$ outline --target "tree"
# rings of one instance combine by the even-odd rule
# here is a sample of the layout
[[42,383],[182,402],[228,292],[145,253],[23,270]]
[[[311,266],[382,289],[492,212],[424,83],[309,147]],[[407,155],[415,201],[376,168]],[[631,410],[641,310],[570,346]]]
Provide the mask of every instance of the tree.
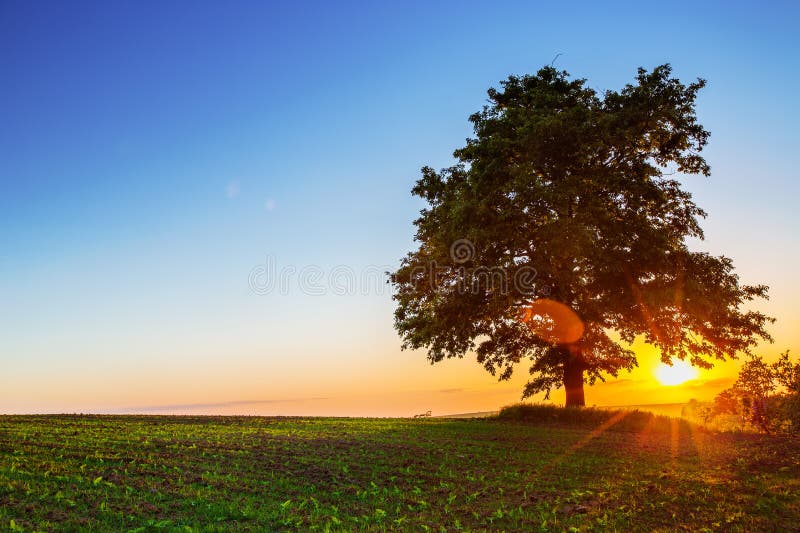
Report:
[[792,363],[789,356],[789,351],[787,350],[780,354],[779,358],[772,366],[778,386],[783,389],[784,393],[780,402],[779,409],[790,430],[795,433],[800,433],[800,361]]
[[764,432],[769,432],[774,418],[772,410],[768,404],[769,399],[776,389],[776,374],[773,368],[764,362],[761,356],[752,355],[742,366],[737,380],[733,388],[739,391],[742,397],[744,407],[750,423]]
[[741,310],[744,303],[767,294],[767,286],[741,284],[730,259],[688,250],[686,239],[704,237],[698,221],[704,214],[674,174],[710,174],[710,168],[700,154],[710,135],[696,120],[695,99],[705,80],[685,85],[672,77],[669,64],[648,71],[640,68],[633,84],[600,94],[564,72],[545,66],[536,75],[512,76],[488,92],[489,104],[470,117],[475,136],[454,153],[458,164],[438,171],[426,166],[411,192],[428,203],[415,223],[419,248],[406,256],[391,277],[396,299],[395,325],[406,349],[426,349],[431,363],[476,352],[478,361],[492,374],[508,380],[516,363],[529,358],[532,378],[523,390],[523,397],[565,386],[568,406],[584,405],[583,386],[637,365],[630,343],[639,336],[660,348],[663,361],[687,358],[700,368],[749,350],[760,338],[770,340],[764,327],[772,320],[759,312]]
[[800,361],[792,363],[788,349],[780,354],[779,358],[771,366],[773,372],[778,385],[782,387],[787,394],[797,395],[800,394]]
[[771,364],[766,363],[760,355],[752,355],[742,366],[737,379],[732,387],[721,392],[714,400],[714,414],[736,413],[741,414],[742,418],[756,428],[767,433],[781,430],[800,431],[800,414],[797,409],[800,405],[800,362],[792,363],[788,350],[780,354],[778,360]]
[[741,422],[747,422],[749,418],[744,409],[746,403],[742,391],[737,388],[730,388],[722,391],[714,398],[709,415],[705,421],[708,422],[713,418],[720,415],[733,415],[740,419]]

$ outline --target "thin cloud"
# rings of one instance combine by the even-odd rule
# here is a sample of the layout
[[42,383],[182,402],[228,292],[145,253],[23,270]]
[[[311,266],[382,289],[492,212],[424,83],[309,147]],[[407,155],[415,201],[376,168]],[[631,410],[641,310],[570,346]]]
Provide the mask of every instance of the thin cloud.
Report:
[[697,389],[702,388],[722,388],[730,386],[735,382],[735,378],[729,377],[724,377],[708,380],[693,380],[682,385],[687,388]]
[[627,385],[636,382],[640,382],[643,380],[636,380],[629,378],[622,378],[620,379],[610,380],[602,383],[603,387],[604,386]]
[[273,399],[247,400],[241,400],[207,403],[194,403],[142,406],[125,408],[120,409],[120,412],[133,413],[141,413],[171,411],[184,411],[213,410],[239,406],[277,404],[282,403],[300,402],[328,400],[330,398],[324,397],[309,397],[305,398]]

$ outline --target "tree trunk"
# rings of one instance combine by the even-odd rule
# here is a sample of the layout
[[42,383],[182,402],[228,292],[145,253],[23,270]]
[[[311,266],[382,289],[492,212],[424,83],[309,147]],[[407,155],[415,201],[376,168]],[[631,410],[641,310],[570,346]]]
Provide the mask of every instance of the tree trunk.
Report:
[[566,394],[566,407],[581,407],[585,406],[585,401],[583,385],[583,378],[584,366],[579,353],[571,352],[564,363],[563,370],[564,370],[563,381]]

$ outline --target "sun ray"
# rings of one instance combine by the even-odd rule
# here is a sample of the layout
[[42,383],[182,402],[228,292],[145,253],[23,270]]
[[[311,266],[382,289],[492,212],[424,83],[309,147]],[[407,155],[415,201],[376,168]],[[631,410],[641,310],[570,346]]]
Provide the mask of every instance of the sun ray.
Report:
[[679,454],[680,435],[679,430],[679,420],[675,418],[670,418],[670,457],[672,470],[677,469]]
[[611,427],[618,423],[630,414],[630,411],[619,411],[610,418],[597,427],[584,437],[570,446],[561,454],[555,457],[550,461],[542,466],[536,475],[540,475],[556,467],[579,450],[584,447],[590,442],[599,436]]

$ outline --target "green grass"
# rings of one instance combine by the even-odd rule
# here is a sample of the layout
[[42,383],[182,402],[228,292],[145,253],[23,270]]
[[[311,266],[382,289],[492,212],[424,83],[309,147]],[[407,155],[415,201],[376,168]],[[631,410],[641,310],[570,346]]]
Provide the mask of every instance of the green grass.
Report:
[[518,408],[503,411],[499,418],[462,420],[97,416],[0,416],[0,528],[23,531],[48,530],[316,530],[505,531],[570,530],[791,530],[800,522],[800,446],[797,442],[750,435],[708,433],[678,421],[645,413],[622,414],[608,411]]

